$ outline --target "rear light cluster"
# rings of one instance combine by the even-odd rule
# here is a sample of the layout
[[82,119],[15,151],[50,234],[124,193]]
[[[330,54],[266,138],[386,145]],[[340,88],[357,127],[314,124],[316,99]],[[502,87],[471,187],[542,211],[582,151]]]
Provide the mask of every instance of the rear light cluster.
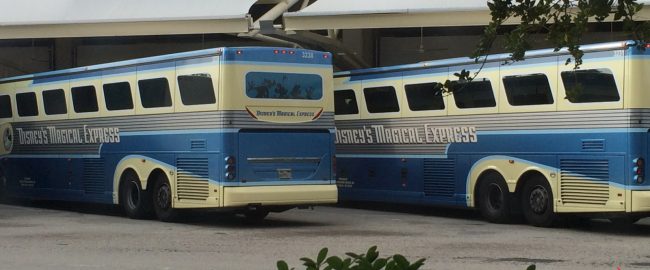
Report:
[[645,173],[645,162],[643,158],[637,158],[633,160],[634,165],[635,165],[633,169],[634,173],[634,181],[638,184],[644,183],[645,179],[644,175]]
[[225,176],[227,180],[234,180],[236,176],[236,162],[235,158],[231,156],[228,156],[224,159],[225,163]]

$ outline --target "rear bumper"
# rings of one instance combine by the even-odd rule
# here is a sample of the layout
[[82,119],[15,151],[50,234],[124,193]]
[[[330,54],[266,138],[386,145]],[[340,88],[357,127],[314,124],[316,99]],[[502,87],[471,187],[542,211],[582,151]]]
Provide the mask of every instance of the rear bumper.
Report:
[[240,207],[253,204],[260,205],[300,205],[323,204],[332,204],[337,202],[338,196],[336,184],[330,185],[305,185],[283,186],[262,186],[240,187],[224,187],[224,207]]
[[635,190],[631,192],[632,196],[631,203],[632,205],[631,212],[650,212],[650,191],[639,191]]

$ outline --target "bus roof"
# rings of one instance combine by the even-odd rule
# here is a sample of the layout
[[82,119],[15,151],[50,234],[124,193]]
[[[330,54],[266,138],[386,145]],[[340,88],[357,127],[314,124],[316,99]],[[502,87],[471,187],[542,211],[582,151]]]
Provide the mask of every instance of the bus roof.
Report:
[[[464,65],[476,64],[480,64],[482,59],[477,62],[473,59],[468,57],[455,58],[436,60],[426,61],[410,64],[391,66],[363,69],[353,70],[338,72],[334,74],[334,78],[343,77],[348,77],[362,75],[378,74],[385,73],[433,68],[440,67]],[[585,52],[607,51],[626,48],[637,43],[633,41],[621,41],[617,42],[612,42],[587,45],[580,46],[580,49]],[[554,49],[543,49],[527,51],[524,58],[536,58],[548,56],[561,55],[569,54],[567,48],[563,48],[558,51],[554,51]],[[503,53],[501,54],[494,54],[486,56],[488,62],[493,62],[506,61],[511,59],[510,53]]]
[[[145,64],[150,64],[203,57],[222,55],[231,51],[233,55],[238,51],[250,52],[273,51],[282,51],[286,50],[299,51],[310,51],[308,50],[291,48],[269,47],[221,47],[192,51],[168,54],[156,56],[100,64],[74,68],[59,70],[38,73],[4,78],[0,79],[0,84],[19,81],[40,79],[92,72],[120,68],[137,66]],[[327,61],[331,62],[331,58],[328,53]]]

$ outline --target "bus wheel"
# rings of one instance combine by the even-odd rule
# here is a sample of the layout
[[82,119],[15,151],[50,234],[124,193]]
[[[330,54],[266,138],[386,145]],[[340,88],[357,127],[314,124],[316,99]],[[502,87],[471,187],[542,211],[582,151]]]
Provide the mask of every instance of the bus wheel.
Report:
[[153,189],[153,205],[157,218],[162,221],[167,222],[171,222],[176,220],[178,216],[178,210],[172,209],[172,189],[167,177],[161,174],[157,179]]
[[0,172],[0,203],[6,202],[7,200],[7,180],[4,174]]
[[149,192],[142,190],[140,182],[137,176],[134,172],[128,171],[123,174],[120,186],[120,202],[127,216],[134,219],[145,219],[151,217],[152,212],[151,201],[151,197]]
[[247,221],[254,222],[258,222],[264,219],[269,213],[269,211],[264,209],[253,209],[249,210],[244,211],[244,217],[245,217]]
[[528,223],[534,226],[543,227],[549,227],[554,223],[556,216],[553,210],[553,196],[551,188],[545,178],[537,176],[529,180],[524,184],[521,199],[523,214]]
[[506,223],[510,221],[511,207],[510,199],[511,197],[506,184],[502,176],[497,173],[491,173],[484,176],[480,182],[478,192],[478,201],[480,212],[484,218],[491,222],[498,223]]

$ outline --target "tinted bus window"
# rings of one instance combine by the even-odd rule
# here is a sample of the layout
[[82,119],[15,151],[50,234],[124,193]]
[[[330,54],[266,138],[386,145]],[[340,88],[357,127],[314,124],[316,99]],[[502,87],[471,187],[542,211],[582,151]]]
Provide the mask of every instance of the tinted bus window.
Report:
[[118,82],[116,83],[103,84],[103,91],[107,109],[112,111],[115,110],[124,110],[133,109],[133,102],[131,90],[129,82]]
[[55,89],[53,90],[46,90],[42,92],[44,110],[47,115],[67,114],[67,111],[65,95],[63,89]]
[[10,96],[8,95],[2,95],[4,96],[0,96],[0,118],[10,118],[13,116],[12,112]]
[[443,101],[442,92],[438,83],[424,83],[422,84],[417,84],[405,85],[405,89],[408,103],[409,107],[412,111],[435,110],[442,110],[446,108]]
[[341,115],[358,114],[358,107],[354,91],[352,90],[342,90],[338,91],[334,91],[335,112],[335,115]]
[[366,101],[366,105],[370,113],[399,112],[399,106],[394,87],[390,86],[383,86],[385,87],[380,87],[364,88],[364,96]]
[[562,80],[566,91],[567,98],[570,102],[575,103],[606,102],[611,101],[619,101],[620,99],[619,95],[613,75],[611,71],[607,69],[592,69],[588,70],[565,71],[561,73]]
[[496,106],[496,104],[491,84],[489,80],[483,80],[481,81],[474,81],[467,83],[456,83],[452,86],[455,103],[458,108],[471,108],[494,107]]
[[553,103],[553,99],[548,79],[545,74],[530,74],[528,75],[505,76],[503,79],[504,86],[508,101],[511,105],[515,106],[532,105],[551,104]]
[[155,79],[150,79],[142,80],[138,81],[139,91],[140,95],[141,103],[144,108],[168,107],[172,106],[170,91],[168,82],[166,78],[157,78]]
[[95,88],[94,86],[84,86],[80,87],[74,87],[71,89],[73,105],[75,112],[79,113],[88,112],[94,112],[98,111],[97,98]]
[[290,99],[317,100],[321,99],[323,94],[322,83],[321,76],[314,74],[275,73],[269,72],[250,72],[246,74],[246,95],[251,98],[276,99]]
[[16,103],[19,116],[38,116],[38,110],[36,102],[36,96],[34,92],[30,92],[28,93],[24,93],[16,94]]
[[212,104],[216,103],[216,99],[214,93],[213,83],[210,74],[192,74],[190,75],[186,75],[178,76],[178,82],[181,100],[184,105],[189,105]]

